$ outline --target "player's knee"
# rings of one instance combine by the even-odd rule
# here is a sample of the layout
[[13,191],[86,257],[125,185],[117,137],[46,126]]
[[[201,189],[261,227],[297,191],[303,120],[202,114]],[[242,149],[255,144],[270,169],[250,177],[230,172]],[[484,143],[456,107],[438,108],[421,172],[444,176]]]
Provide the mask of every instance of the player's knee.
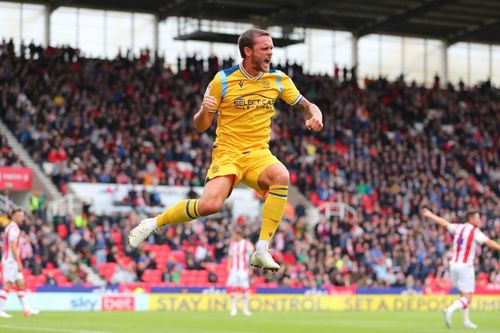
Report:
[[283,168],[283,169],[276,173],[272,179],[271,180],[271,184],[274,185],[284,185],[288,186],[289,184],[290,177],[289,173],[287,169]]

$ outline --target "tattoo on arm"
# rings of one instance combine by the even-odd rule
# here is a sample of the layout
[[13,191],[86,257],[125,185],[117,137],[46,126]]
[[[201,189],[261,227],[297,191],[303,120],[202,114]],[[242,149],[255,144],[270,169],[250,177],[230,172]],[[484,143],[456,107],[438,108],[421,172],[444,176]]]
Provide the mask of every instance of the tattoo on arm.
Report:
[[309,117],[312,116],[312,112],[311,112],[309,107],[310,103],[308,102],[306,98],[302,97],[298,103],[294,105],[295,108]]

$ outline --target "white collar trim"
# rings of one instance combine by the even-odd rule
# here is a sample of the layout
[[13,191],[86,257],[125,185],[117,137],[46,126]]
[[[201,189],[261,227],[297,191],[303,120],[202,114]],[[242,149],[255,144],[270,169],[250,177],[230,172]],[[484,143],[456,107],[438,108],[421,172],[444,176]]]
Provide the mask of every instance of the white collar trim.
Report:
[[260,79],[264,74],[264,72],[258,72],[260,73],[253,77],[244,69],[243,63],[240,63],[239,66],[239,68],[243,75],[247,78],[254,81]]

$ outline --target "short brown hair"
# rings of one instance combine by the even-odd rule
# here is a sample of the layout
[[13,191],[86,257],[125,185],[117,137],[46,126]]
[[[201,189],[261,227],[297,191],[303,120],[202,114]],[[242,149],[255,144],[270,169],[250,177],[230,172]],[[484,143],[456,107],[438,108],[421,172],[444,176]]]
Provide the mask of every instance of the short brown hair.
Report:
[[466,222],[467,221],[469,221],[474,215],[480,213],[476,210],[472,210],[468,211],[465,215]]
[[9,218],[12,218],[16,213],[20,212],[24,212],[23,209],[19,208],[16,208],[12,209],[9,215]]
[[245,53],[243,48],[248,47],[252,49],[254,45],[254,39],[255,37],[266,36],[270,36],[270,33],[268,31],[261,29],[253,28],[247,30],[240,35],[238,39],[238,43],[240,54],[242,58],[245,58]]
[[240,235],[242,237],[244,237],[245,234],[244,229],[243,227],[239,226],[235,228],[234,233],[236,233]]

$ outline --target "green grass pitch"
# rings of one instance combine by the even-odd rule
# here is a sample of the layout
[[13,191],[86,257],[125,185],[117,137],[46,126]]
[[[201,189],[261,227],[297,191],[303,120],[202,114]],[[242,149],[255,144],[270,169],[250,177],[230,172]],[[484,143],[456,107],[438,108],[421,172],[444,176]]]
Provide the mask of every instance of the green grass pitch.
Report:
[[[454,326],[451,330],[445,329],[442,313],[418,312],[374,312],[370,313],[362,312],[255,312],[252,317],[245,317],[240,314],[235,317],[230,317],[228,313],[216,312],[179,312],[175,313],[159,312],[120,312],[108,313],[86,312],[47,312],[35,317],[25,318],[18,312],[13,312],[14,317],[10,319],[0,319],[0,332],[25,333],[146,333],[195,333],[208,332],[212,333],[243,332],[266,332],[303,333],[332,332],[361,333],[450,332],[465,332],[461,322],[461,314],[456,313],[454,317]],[[471,318],[479,327],[479,333],[500,333],[500,316],[494,312],[471,312]]]

